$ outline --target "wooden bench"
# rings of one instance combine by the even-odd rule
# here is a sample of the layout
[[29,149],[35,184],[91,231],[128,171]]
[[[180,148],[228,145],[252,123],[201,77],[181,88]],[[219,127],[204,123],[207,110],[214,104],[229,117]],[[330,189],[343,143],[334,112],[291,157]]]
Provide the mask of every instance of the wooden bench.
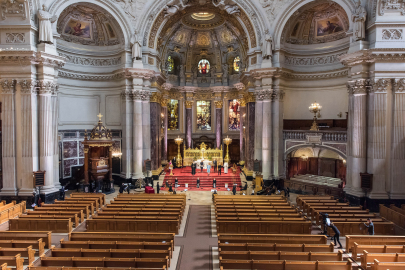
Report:
[[[360,213],[354,214],[350,213],[344,214],[330,214],[328,213],[330,220],[335,220],[335,218],[366,218],[364,219],[370,218],[374,220],[374,219],[376,216],[376,214],[370,214],[367,212],[363,212],[365,213]],[[318,211],[316,214],[317,217],[315,221],[317,225],[319,225],[323,224],[323,219],[322,215],[318,214],[320,213]]]
[[376,259],[381,262],[405,262],[405,255],[403,252],[402,254],[398,253],[370,253],[366,251],[363,251],[363,254],[359,257],[361,257],[361,266],[366,269],[368,264],[373,263],[374,263],[375,258]]
[[[341,237],[342,236],[354,234],[359,235],[363,234],[366,235],[368,234],[367,228],[364,226],[363,222],[334,222],[335,226],[337,227],[340,232]],[[394,233],[394,223],[390,222],[378,222],[374,223],[374,230],[376,235],[393,235]],[[330,226],[327,229],[328,235],[334,235],[333,231]]]
[[169,252],[171,259],[172,255],[172,251],[173,241],[164,242],[166,241],[160,242],[142,242],[120,241],[66,241],[62,238],[60,241],[61,248],[71,248],[94,249],[133,249],[156,250],[164,250]]
[[315,220],[317,215],[316,213],[319,212],[325,212],[329,213],[331,209],[332,210],[362,210],[362,206],[316,206],[310,208],[309,213],[307,213],[309,217],[311,217],[312,220]]
[[217,217],[216,220],[217,222],[232,221],[247,221],[245,222],[254,221],[303,221],[307,220],[306,217],[263,217],[259,216],[255,217],[246,217],[240,216],[238,217]]
[[26,209],[26,203],[25,201],[21,203],[17,204],[16,205],[16,201],[12,201],[12,203],[7,204],[3,201],[0,206],[0,223],[3,223],[11,219],[15,218],[24,213],[25,213]]
[[243,218],[247,217],[251,218],[252,217],[271,218],[284,217],[289,218],[293,218],[302,217],[301,213],[256,213],[258,212],[252,213],[240,213],[242,214],[234,213],[227,213],[227,214],[220,212],[221,213],[217,213],[216,216],[217,219],[222,218]]
[[219,251],[274,251],[297,252],[334,252],[334,243],[326,244],[292,244],[258,243],[219,243],[218,245]]
[[241,234],[219,233],[218,236],[218,242],[221,243],[264,243],[297,244],[327,244],[327,237],[324,235],[299,234]]
[[261,234],[310,234],[312,229],[312,223],[309,221],[246,221],[217,221],[217,233],[224,233]]
[[37,240],[0,240],[0,249],[3,248],[26,248],[30,247],[34,249],[35,250],[33,251],[38,250],[38,254],[39,256],[43,254],[44,252],[45,243],[41,240],[43,239],[41,238]]
[[0,231],[0,240],[30,240],[37,241],[41,238],[43,243],[45,243],[45,248],[50,248],[51,246],[51,242],[52,232],[50,231],[13,231],[9,230],[11,231]]
[[164,211],[158,212],[124,212],[118,211],[102,210],[104,211],[99,211],[97,214],[97,216],[112,216],[110,215],[117,216],[169,216],[179,218],[181,217],[181,212],[162,212]]
[[34,210],[36,211],[28,211],[27,210],[26,215],[52,215],[56,216],[73,215],[77,215],[78,219],[78,223],[82,223],[84,220],[84,214],[82,210],[75,211],[71,211],[65,210],[67,211],[49,211],[43,210],[45,211],[38,210]]
[[385,207],[384,205],[380,204],[380,216],[385,218],[391,221],[397,225],[398,226],[404,228],[405,226],[405,215],[398,212],[390,208]]
[[375,259],[371,269],[374,270],[401,270],[405,269],[405,263],[401,262],[380,262],[376,259]]
[[355,242],[353,247],[352,250],[352,257],[356,259],[363,251],[366,251],[370,253],[405,253],[405,245],[360,245]]
[[31,214],[29,215],[23,215],[18,218],[21,219],[70,219],[71,222],[73,227],[77,227],[79,224],[79,220],[77,214],[71,215],[35,215]]
[[28,264],[29,264],[33,263],[35,259],[35,255],[36,251],[31,247],[33,246],[29,246],[25,248],[8,248],[0,247],[0,256],[9,256],[14,257],[19,254],[23,257],[27,257],[28,259]]
[[170,266],[170,252],[167,250],[155,250],[133,249],[94,249],[72,248],[51,248],[51,257],[83,257],[106,258],[151,258],[168,259],[168,266]]
[[72,231],[72,223],[70,219],[44,219],[26,218],[21,219],[13,219],[9,220],[9,226],[10,230],[17,231],[27,231],[32,230],[30,231],[48,230],[54,233],[68,233]]
[[298,195],[296,198],[296,202],[298,207],[302,208],[305,201],[310,200],[330,200],[334,199],[334,196],[330,196],[328,195],[324,196],[314,195]]
[[106,195],[102,193],[71,193],[70,196],[70,198],[76,198],[74,199],[81,198],[92,198],[97,199],[100,207],[106,205]]
[[72,202],[83,203],[87,203],[89,202],[93,204],[94,208],[95,212],[96,211],[100,208],[100,200],[97,198],[86,198],[88,197],[79,198],[75,197],[77,198],[66,198],[61,202]]
[[20,254],[18,254],[14,256],[0,256],[0,264],[7,264],[7,266],[15,266],[15,269],[18,270],[23,270],[24,259],[23,257],[22,259]]
[[[38,267],[31,266],[27,268],[30,270],[83,270],[83,268],[79,267],[42,267],[40,266]],[[160,268],[119,268],[119,270],[166,270],[166,267],[164,266]],[[112,270],[112,268],[94,267],[86,267],[85,270]],[[0,269],[3,270],[8,270],[6,269]]]
[[346,235],[346,250],[351,251],[352,251],[353,247],[355,242],[359,245],[405,245],[405,236],[383,235]]
[[[95,202],[88,202],[80,200],[68,201],[59,201],[55,200],[53,205],[56,206],[69,207],[71,206],[76,207],[85,206],[89,207],[89,212],[91,216],[95,211]],[[88,216],[87,217],[88,219]]]
[[352,270],[352,261],[349,259],[348,261],[338,262],[330,262],[294,261],[289,261],[259,260],[224,260],[220,261],[220,269],[223,270],[229,269],[258,270],[295,270],[299,269],[306,270]]
[[305,207],[304,205],[303,210],[304,212],[309,214],[311,210],[311,208],[324,207],[339,207],[337,206],[344,207],[350,207],[349,203],[344,203],[334,202],[330,203],[330,202],[328,203],[313,203],[305,204]]
[[295,252],[273,251],[223,251],[219,252],[219,261],[226,260],[283,260],[306,261],[343,261],[343,251],[339,250],[337,253],[333,252]]
[[67,205],[57,204],[59,205],[51,204],[42,204],[42,206],[40,207],[36,206],[34,209],[34,211],[38,211],[36,210],[43,211],[83,211],[84,217],[85,218],[89,218],[91,214],[90,213],[90,209],[88,205],[84,206],[72,205]]
[[60,267],[64,266],[69,267],[94,267],[123,268],[160,268],[164,267],[168,268],[168,259],[150,258],[109,258],[77,257],[79,258],[71,257],[47,257],[41,256],[41,266],[46,267]]
[[73,232],[69,234],[69,241],[123,241],[146,242],[161,242],[172,243],[172,250],[174,250],[174,241],[175,233],[154,233],[132,232],[127,232],[125,233],[119,232]]

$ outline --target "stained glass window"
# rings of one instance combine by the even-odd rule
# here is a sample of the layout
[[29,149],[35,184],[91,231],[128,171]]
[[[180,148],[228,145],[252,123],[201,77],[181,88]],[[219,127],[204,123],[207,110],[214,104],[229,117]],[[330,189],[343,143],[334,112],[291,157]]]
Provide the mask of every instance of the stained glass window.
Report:
[[211,129],[211,101],[197,101],[197,129],[200,130],[205,130],[210,131]]
[[170,100],[169,99],[167,108],[168,110],[168,130],[179,130],[179,101],[177,100]]
[[203,59],[199,61],[198,67],[199,73],[204,74],[210,73],[209,72],[210,68],[210,64],[208,60],[207,59]]
[[228,121],[229,131],[240,131],[240,104],[239,100],[235,99],[229,101],[229,117],[228,115],[229,120]]
[[233,62],[234,70],[235,72],[239,72],[240,70],[240,57],[238,56],[234,58],[234,64]]
[[167,59],[168,63],[168,72],[172,72],[174,69],[174,61],[172,57],[170,56],[168,56],[168,61]]

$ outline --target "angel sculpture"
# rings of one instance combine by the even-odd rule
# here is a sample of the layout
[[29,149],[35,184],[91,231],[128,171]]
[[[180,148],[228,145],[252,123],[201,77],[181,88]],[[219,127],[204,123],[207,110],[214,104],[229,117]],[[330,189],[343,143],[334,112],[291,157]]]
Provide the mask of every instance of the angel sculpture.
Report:
[[165,17],[170,17],[176,14],[178,12],[191,5],[188,5],[188,1],[187,0],[185,5],[183,2],[185,0],[172,0],[168,2],[167,5],[164,10],[165,10]]
[[240,12],[239,7],[236,5],[227,5],[225,2],[225,0],[219,0],[218,4],[214,3],[216,2],[216,0],[212,0],[214,1],[212,2],[214,6],[220,8],[221,10],[225,10],[228,14],[232,15],[233,14],[239,14]]

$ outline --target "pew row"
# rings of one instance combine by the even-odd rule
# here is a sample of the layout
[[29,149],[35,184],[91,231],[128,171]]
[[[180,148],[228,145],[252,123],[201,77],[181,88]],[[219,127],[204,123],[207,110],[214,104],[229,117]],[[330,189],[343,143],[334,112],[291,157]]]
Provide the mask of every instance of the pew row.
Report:
[[42,240],[42,238],[37,239],[39,240],[0,240],[0,248],[26,248],[30,246],[35,250],[38,250],[38,254],[39,256],[43,254],[44,252],[45,243]]
[[404,228],[405,226],[405,215],[394,210],[390,208],[383,206],[385,205],[380,204],[380,216],[385,218],[390,221],[391,221],[401,228]]
[[77,214],[71,215],[35,215],[31,214],[29,215],[23,215],[18,218],[21,219],[69,219],[71,222],[73,227],[77,227],[79,224],[79,220]]
[[[166,267],[164,266],[160,268],[115,268],[109,267],[111,268],[95,267],[86,267],[85,270],[130,270],[166,270]],[[44,267],[38,266],[40,267],[31,266],[27,268],[30,270],[83,270],[83,268],[79,267]],[[3,270],[7,270],[5,269],[0,269]]]
[[18,255],[28,258],[28,264],[29,264],[33,263],[35,259],[35,255],[36,251],[31,247],[33,246],[29,246],[25,248],[6,248],[0,247],[0,256],[4,256],[2,257],[9,256],[14,257]]
[[351,251],[352,251],[353,247],[355,242],[359,245],[405,245],[405,236],[383,235],[346,235],[346,250]]
[[359,244],[355,242],[353,247],[352,250],[352,257],[356,259],[365,250],[370,253],[405,253],[405,245],[359,245]]
[[312,224],[310,221],[251,221],[247,222],[233,221],[223,221],[217,220],[217,233],[226,233],[259,234],[311,234]]
[[18,254],[14,256],[0,256],[0,264],[3,265],[3,264],[7,264],[7,266],[11,266],[15,267],[16,270],[23,270],[24,259],[23,257],[22,259],[20,254]]
[[291,244],[259,243],[219,243],[218,245],[219,251],[274,251],[297,252],[334,252],[334,243],[326,244]]
[[250,270],[298,270],[296,269],[305,270],[352,270],[352,262],[349,258],[349,261],[345,262],[330,262],[294,261],[283,261],[261,260],[224,260],[220,261],[220,269],[223,270],[229,269]]
[[[366,235],[368,234],[367,228],[364,226],[363,222],[334,222],[335,225],[339,230],[342,236],[354,234],[359,235],[363,234]],[[375,223],[374,224],[374,230],[376,235],[394,235],[394,223],[390,222],[377,222]],[[327,229],[328,235],[332,235],[334,234],[330,226]]]
[[9,221],[10,230],[17,231],[33,231],[46,230],[51,231],[54,233],[68,233],[72,231],[72,223],[70,219],[44,219],[26,218],[21,219],[13,219]]
[[375,259],[373,264],[372,265],[371,270],[401,270],[405,269],[405,263],[401,262],[380,262],[376,259]]
[[169,233],[173,233],[177,234],[179,227],[179,220],[135,220],[125,219],[121,220],[113,219],[115,220],[107,219],[90,219],[86,221],[86,223],[88,232],[106,232],[110,231],[117,232],[142,232]]
[[41,237],[42,241],[45,245],[44,247],[49,249],[51,246],[51,240],[52,234],[51,236],[52,231],[15,231],[9,230],[11,231],[0,231],[0,240],[13,240],[11,241],[23,240],[38,241]]
[[289,244],[327,244],[327,237],[324,235],[299,234],[240,234],[218,233],[218,239],[219,243],[266,243]]
[[327,252],[323,253],[319,252],[295,252],[273,251],[223,251],[219,252],[219,261],[226,260],[282,260],[305,261],[343,261],[343,253],[340,249],[338,253],[332,252]]
[[70,196],[72,198],[97,198],[99,201],[100,206],[102,206],[106,204],[106,195],[102,193],[71,193]]
[[26,215],[52,215],[56,216],[73,215],[77,215],[78,219],[78,223],[80,223],[84,222],[84,214],[82,210],[75,211],[71,211],[68,209],[65,210],[67,211],[61,211],[43,210],[38,210],[40,209],[33,211],[28,211],[27,210]]
[[366,269],[368,264],[370,264],[374,263],[375,258],[376,259],[381,262],[405,262],[405,255],[403,252],[402,254],[398,253],[370,253],[366,251],[363,251],[363,254],[359,257],[361,257],[361,266]]

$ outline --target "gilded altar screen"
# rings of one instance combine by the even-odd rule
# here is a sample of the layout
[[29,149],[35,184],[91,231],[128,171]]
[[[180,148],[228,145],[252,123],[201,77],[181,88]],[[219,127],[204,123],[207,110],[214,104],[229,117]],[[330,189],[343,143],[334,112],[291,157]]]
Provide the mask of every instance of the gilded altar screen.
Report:
[[168,130],[179,130],[179,101],[177,100],[173,100],[173,99],[168,101]]
[[210,131],[211,129],[211,101],[197,101],[197,129],[200,130],[205,130]]
[[229,131],[240,131],[240,104],[239,100],[235,99],[229,101],[229,114],[228,118]]

